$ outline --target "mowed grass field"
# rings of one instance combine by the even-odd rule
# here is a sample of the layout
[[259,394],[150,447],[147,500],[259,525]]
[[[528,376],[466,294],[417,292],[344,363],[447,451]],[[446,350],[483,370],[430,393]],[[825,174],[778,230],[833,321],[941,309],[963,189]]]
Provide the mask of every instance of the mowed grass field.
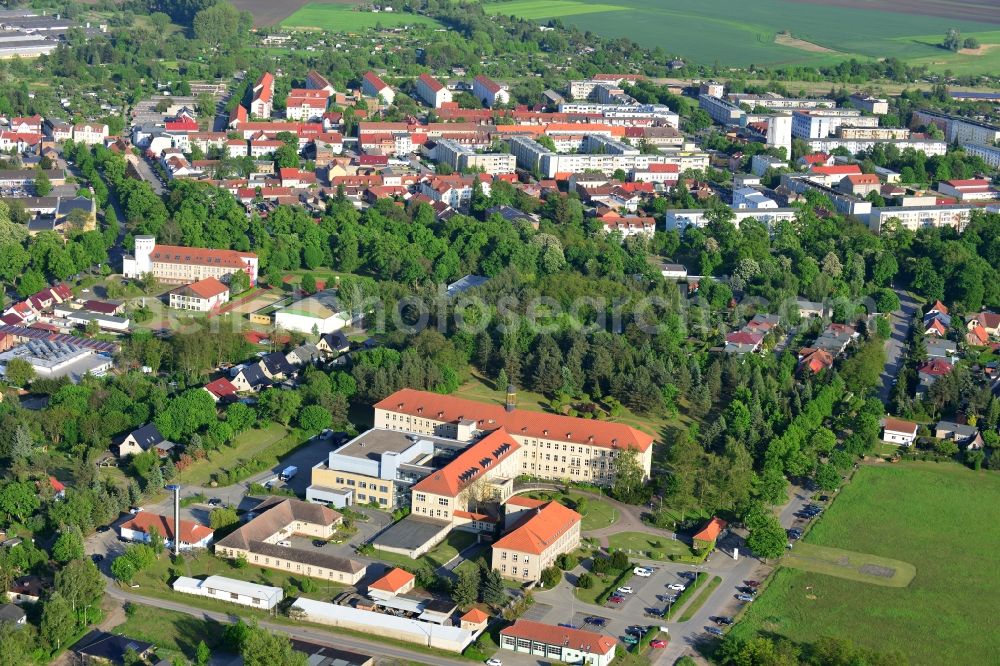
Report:
[[[837,2],[812,4],[785,0],[758,0],[752,4],[736,0],[716,0],[711,3],[693,3],[679,0],[514,0],[487,3],[487,12],[541,20],[558,17],[564,22],[608,37],[627,37],[652,48],[656,46],[703,64],[738,65],[754,64],[775,66],[799,64],[824,65],[851,57],[870,58],[897,57],[926,64],[937,70],[995,72],[1000,60],[1000,47],[974,54],[955,54],[936,47],[949,27],[959,28],[963,37],[974,36],[984,45],[1000,44],[996,23],[1000,23],[1000,10],[994,24],[960,19],[965,0],[954,1],[954,19],[854,6],[838,6]],[[808,44],[776,43],[776,36],[784,31]]]
[[313,3],[305,5],[280,22],[283,27],[298,29],[310,29],[335,32],[356,32],[374,28],[379,25],[387,28],[405,25],[419,25],[438,26],[437,22],[427,17],[401,12],[384,12],[358,11],[355,6],[348,4]]
[[732,632],[747,637],[757,632],[771,633],[808,643],[822,636],[841,637],[877,650],[899,650],[914,664],[995,664],[1000,653],[1000,633],[996,629],[996,611],[1000,588],[996,554],[1000,548],[1000,475],[977,472],[953,464],[911,463],[862,468],[803,541],[909,562],[916,567],[916,576],[907,587],[888,587],[782,567]]

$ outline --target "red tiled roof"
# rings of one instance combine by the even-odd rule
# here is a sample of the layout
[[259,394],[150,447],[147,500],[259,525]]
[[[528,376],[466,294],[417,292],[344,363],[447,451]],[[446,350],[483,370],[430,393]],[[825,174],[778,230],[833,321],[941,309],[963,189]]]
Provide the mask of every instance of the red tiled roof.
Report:
[[487,621],[490,616],[483,611],[477,608],[472,608],[460,618],[460,621],[465,622],[469,622],[474,624],[478,624]]
[[369,585],[369,588],[396,593],[404,587],[415,580],[415,576],[411,573],[399,567],[395,567],[383,576]]
[[929,312],[938,312],[944,314],[948,314],[949,310],[940,300],[936,300],[932,305],[928,311]]
[[545,624],[523,619],[517,619],[514,625],[501,630],[501,635],[533,641],[546,644],[563,646],[569,649],[589,653],[606,654],[615,648],[616,642],[612,637],[589,631]]
[[883,420],[883,425],[885,430],[889,430],[897,432],[901,432],[915,435],[917,431],[918,425],[912,422],[887,416]]
[[382,90],[389,87],[380,77],[373,72],[370,71],[365,73],[363,78],[378,91]]
[[[470,482],[492,467],[504,460],[520,448],[505,430],[499,427],[465,450],[457,457],[441,469],[431,474],[412,486],[413,490],[454,497]],[[483,465],[487,460],[489,465]]]
[[825,153],[812,153],[814,154],[804,155],[801,159],[809,164],[823,164],[829,160],[829,155]]
[[429,87],[431,91],[436,92],[444,89],[444,86],[439,81],[429,74],[424,73],[419,76],[419,80]]
[[989,187],[990,183],[989,179],[954,179],[945,181],[943,182],[955,188],[966,188],[970,187],[975,188]]
[[490,92],[494,94],[502,90],[501,86],[488,77],[484,75],[479,75],[474,79],[478,82]]
[[212,277],[208,277],[199,281],[186,285],[186,289],[191,291],[195,295],[204,299],[212,298],[221,294],[227,291],[228,287],[216,278]]
[[49,475],[48,480],[50,485],[52,489],[55,493],[60,493],[65,491],[65,485],[54,477]]
[[878,176],[873,174],[850,174],[846,177],[853,185],[877,184],[880,182]]
[[256,259],[256,255],[252,253],[220,249],[194,248],[156,244],[150,256],[153,262],[201,265],[224,266],[243,269],[245,265],[243,258]]
[[517,506],[528,508],[537,508],[542,506],[548,502],[545,500],[540,500],[522,496],[514,496],[508,499],[507,504]]
[[207,384],[203,388],[212,394],[219,398],[222,398],[236,394],[238,390],[236,386],[225,377],[221,377]]
[[970,343],[975,343],[981,345],[988,343],[988,334],[982,325],[977,324],[969,330]]
[[986,328],[995,328],[1000,327],[1000,314],[989,312],[980,312],[975,315],[974,318],[979,321],[982,326]]
[[752,333],[744,331],[737,331],[726,336],[725,340],[727,343],[738,344],[747,344],[754,345],[758,344],[763,340],[764,336],[758,333]]
[[503,406],[412,389],[404,387],[376,404],[374,408],[445,422],[456,422],[463,419],[474,420],[480,429],[503,428],[509,433],[522,437],[546,438],[551,440],[585,444],[605,448],[630,448],[644,451],[652,445],[654,437],[624,424],[516,409],[507,412]]
[[[148,534],[148,530],[155,525],[161,536],[169,540],[173,540],[174,533],[173,529],[174,520],[165,516],[148,512],[141,512],[121,525],[119,529],[128,529]],[[213,529],[192,521],[180,520],[180,538],[182,543],[196,543],[213,534]]]
[[254,99],[266,102],[270,102],[273,96],[274,78],[270,72],[264,72],[253,89],[261,88],[255,95]]
[[718,537],[723,529],[727,526],[727,522],[714,516],[701,530],[692,537],[693,540],[700,541],[715,541]]
[[942,358],[936,358],[918,367],[918,373],[936,376],[941,376],[949,374],[952,370],[953,366]]
[[580,514],[556,501],[550,501],[530,515],[521,520],[514,529],[506,534],[494,543],[493,547],[538,555],[542,555],[559,538],[580,522],[582,518]]

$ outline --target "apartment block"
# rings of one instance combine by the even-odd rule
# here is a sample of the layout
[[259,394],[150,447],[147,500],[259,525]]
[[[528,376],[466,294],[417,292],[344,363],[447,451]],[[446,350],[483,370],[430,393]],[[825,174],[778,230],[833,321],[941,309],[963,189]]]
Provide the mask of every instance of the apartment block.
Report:
[[914,231],[924,227],[950,227],[962,232],[968,224],[974,207],[967,204],[954,204],[950,205],[895,207],[872,208],[868,217],[869,227],[874,233],[880,233],[881,229],[889,222],[896,222],[903,228]]
[[478,169],[491,175],[513,173],[516,166],[516,159],[514,155],[506,153],[480,153],[465,145],[450,139],[440,139],[435,143],[434,156],[436,160],[447,164],[455,170],[465,170]]
[[450,90],[429,74],[424,73],[419,76],[416,83],[416,91],[418,95],[425,103],[433,108],[439,108],[444,104],[452,101],[452,94]]
[[1000,126],[961,117],[925,110],[918,110],[913,112],[911,124],[915,127],[933,124],[943,131],[948,142],[983,144],[989,145],[994,144],[1000,139]]

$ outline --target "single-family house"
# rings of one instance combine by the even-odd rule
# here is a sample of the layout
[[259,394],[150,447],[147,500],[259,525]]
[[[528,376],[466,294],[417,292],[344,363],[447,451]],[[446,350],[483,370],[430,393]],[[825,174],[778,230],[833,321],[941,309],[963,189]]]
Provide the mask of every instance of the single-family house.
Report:
[[798,356],[799,365],[800,369],[807,370],[813,374],[817,374],[833,367],[834,357],[828,350],[809,347],[800,349]]
[[310,342],[306,342],[296,347],[287,353],[285,358],[292,366],[303,366],[315,363],[321,359],[322,355],[317,345]]
[[725,338],[725,343],[724,353],[730,353],[741,354],[757,352],[760,348],[764,338],[764,333],[754,333],[743,330],[728,334]]
[[[154,528],[164,540],[167,547],[172,547],[174,536],[174,518],[145,511],[141,511],[119,526],[120,537],[125,540],[143,543],[148,543],[151,539],[150,533]],[[179,548],[183,550],[197,548],[207,548],[212,541],[214,532],[211,528],[189,520],[180,520],[180,539]]]
[[70,648],[76,654],[82,663],[89,664],[125,664],[127,656],[134,652],[136,656],[145,661],[152,654],[154,646],[150,643],[130,638],[122,634],[114,634],[97,629],[93,629]]
[[940,377],[949,374],[953,369],[953,365],[946,360],[939,358],[935,358],[917,367],[918,376],[920,383],[926,387],[931,385]]
[[175,445],[164,437],[154,423],[149,423],[129,433],[117,446],[117,454],[120,458],[129,455],[136,455],[155,448],[161,457],[166,456]]
[[978,427],[965,424],[960,424],[955,422],[942,420],[937,423],[935,427],[935,437],[944,440],[951,440],[960,445],[964,445],[974,440],[979,433]]
[[910,447],[916,440],[918,425],[912,422],[888,416],[882,419],[883,432],[882,433],[882,441],[887,443]]
[[10,624],[16,627],[22,626],[26,624],[26,614],[24,610],[15,604],[4,604],[0,606],[0,625],[5,624]]
[[45,589],[45,585],[43,579],[36,575],[25,575],[13,579],[8,587],[6,595],[7,599],[11,602],[18,605],[29,603],[37,603],[42,596]]
[[350,343],[346,336],[340,331],[329,332],[321,335],[319,340],[316,344],[317,349],[323,354],[327,356],[335,356],[350,351]]
[[411,573],[399,567],[394,567],[380,578],[372,582],[368,587],[368,596],[374,599],[388,599],[398,595],[405,594],[413,589],[415,585],[415,576]]
[[957,354],[957,348],[956,343],[950,340],[942,339],[936,339],[932,338],[927,340],[925,346],[928,359],[941,358],[947,360],[952,364]]
[[240,392],[258,392],[269,386],[273,383],[271,379],[264,371],[259,363],[249,363],[239,368],[235,375],[230,379]]
[[221,377],[210,382],[202,387],[205,390],[211,395],[214,401],[224,403],[234,401],[239,389],[228,378]]
[[989,312],[980,312],[970,316],[967,326],[970,330],[976,326],[981,327],[987,336],[995,338],[1000,336],[1000,314]]

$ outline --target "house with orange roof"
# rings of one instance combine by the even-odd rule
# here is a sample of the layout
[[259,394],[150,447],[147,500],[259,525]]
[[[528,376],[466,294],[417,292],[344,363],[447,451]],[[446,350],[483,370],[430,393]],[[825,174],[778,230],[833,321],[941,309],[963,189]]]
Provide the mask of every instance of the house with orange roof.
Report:
[[259,118],[270,119],[272,114],[274,90],[274,76],[269,72],[264,72],[254,86],[252,90],[252,100],[250,106],[250,115]]
[[477,633],[486,628],[490,617],[486,612],[474,607],[460,617],[460,624],[461,628]]
[[[119,526],[119,533],[121,538],[127,541],[134,541],[142,543],[149,543],[151,539],[151,532],[154,528],[164,540],[167,547],[171,547],[174,539],[174,518],[143,511],[139,513]],[[180,520],[180,549],[205,548],[211,543],[215,532],[210,528],[195,522],[186,520]]]
[[[970,316],[967,327],[971,330],[979,326],[988,337],[1000,337],[1000,314],[989,312],[980,312]],[[979,344],[986,344],[984,342]]]
[[169,307],[173,308],[198,312],[210,312],[219,308],[223,304],[229,301],[230,291],[228,286],[214,277],[208,277],[176,289],[169,293]]
[[807,347],[799,350],[799,368],[810,372],[814,375],[833,367],[834,359],[833,355],[826,350]]
[[556,501],[551,501],[538,508],[532,509],[492,546],[492,568],[500,572],[503,577],[523,582],[540,580],[542,571],[553,564],[558,555],[575,550],[580,544],[581,515]]
[[727,522],[722,520],[717,517],[712,517],[704,527],[698,532],[692,536],[693,548],[698,551],[714,548],[717,540],[724,532],[727,526]]
[[374,599],[388,599],[411,591],[415,586],[415,576],[411,573],[399,567],[395,567],[380,578],[371,583],[368,587],[368,596]]

